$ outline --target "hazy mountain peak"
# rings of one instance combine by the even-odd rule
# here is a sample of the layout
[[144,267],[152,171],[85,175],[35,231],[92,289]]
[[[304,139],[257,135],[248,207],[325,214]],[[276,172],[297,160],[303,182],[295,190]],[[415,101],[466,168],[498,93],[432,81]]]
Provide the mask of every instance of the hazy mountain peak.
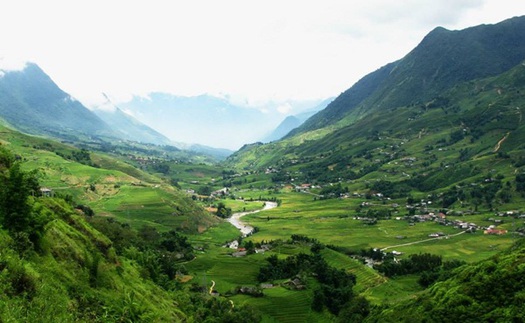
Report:
[[0,77],[9,71],[19,71],[24,70],[28,62],[22,60],[14,59],[6,57],[0,57]]
[[37,65],[33,63],[26,63],[23,69],[5,72],[4,76],[0,79],[0,116],[15,127],[25,132],[36,134],[43,134],[55,136],[68,136],[75,137],[81,134],[89,136],[96,135],[111,135],[112,131],[105,123],[80,103],[58,87],[46,73]]

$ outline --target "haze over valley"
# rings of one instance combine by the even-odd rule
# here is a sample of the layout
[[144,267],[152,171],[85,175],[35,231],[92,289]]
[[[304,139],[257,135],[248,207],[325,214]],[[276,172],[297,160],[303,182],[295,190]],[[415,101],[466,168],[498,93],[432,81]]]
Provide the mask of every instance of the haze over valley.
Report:
[[19,2],[6,6],[0,29],[13,31],[0,36],[0,321],[10,322],[520,322],[524,319],[525,203],[525,4],[508,1],[459,1],[445,4],[432,1],[369,1],[365,3],[331,0],[321,3],[298,1],[251,3],[236,1],[185,3],[103,3]]

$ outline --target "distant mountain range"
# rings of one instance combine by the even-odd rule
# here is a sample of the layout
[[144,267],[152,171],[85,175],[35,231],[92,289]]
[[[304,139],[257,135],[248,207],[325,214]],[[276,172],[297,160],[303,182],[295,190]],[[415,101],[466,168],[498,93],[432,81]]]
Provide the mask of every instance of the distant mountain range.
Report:
[[[164,134],[175,142],[204,144],[208,146],[236,149],[244,144],[263,140],[282,121],[283,115],[277,112],[264,112],[258,109],[246,107],[234,104],[230,100],[209,95],[202,95],[189,97],[172,95],[167,93],[151,93],[146,97],[135,97],[130,101],[119,105],[121,109],[134,116],[149,126]],[[291,102],[293,106],[298,106],[302,111],[314,108],[319,104],[320,100],[309,102]]]
[[164,135],[139,121],[116,106],[106,97],[106,102],[91,111],[58,87],[44,71],[34,63],[29,63],[21,70],[0,70],[0,118],[13,128],[29,134],[49,136],[55,138],[76,142],[89,141],[93,139],[134,141],[148,144],[177,146],[182,149],[223,159],[233,152],[229,150],[212,148],[203,145],[183,144],[174,143]]
[[106,102],[92,111],[113,129],[117,132],[119,137],[129,140],[138,142],[151,143],[159,145],[173,145],[173,143],[165,136],[140,122],[124,112],[116,106],[105,95]]
[[[118,139],[158,145],[173,145],[181,149],[213,155],[221,159],[232,153],[234,149],[248,143],[264,140],[276,140],[283,136],[290,130],[298,126],[313,113],[309,112],[291,118],[294,122],[285,121],[274,134],[267,136],[282,120],[283,115],[279,112],[264,112],[254,108],[241,107],[232,103],[227,99],[206,95],[184,97],[163,93],[150,93],[147,98],[135,97],[130,101],[115,106],[106,95],[104,104],[90,110],[58,87],[45,72],[35,64],[29,62],[23,70],[9,71],[0,70],[0,118],[18,130],[31,134],[44,135],[71,141],[88,141],[94,138]],[[318,107],[320,100],[314,100],[310,102],[288,102],[296,107],[296,111],[317,111],[326,105]],[[277,111],[275,102],[273,109]]]
[[287,116],[269,135],[265,137],[262,141],[266,143],[278,140],[286,136],[289,132],[303,124],[307,120],[312,116],[318,112],[324,109],[334,98],[329,98],[324,100],[312,109],[305,112],[299,113],[301,114]]

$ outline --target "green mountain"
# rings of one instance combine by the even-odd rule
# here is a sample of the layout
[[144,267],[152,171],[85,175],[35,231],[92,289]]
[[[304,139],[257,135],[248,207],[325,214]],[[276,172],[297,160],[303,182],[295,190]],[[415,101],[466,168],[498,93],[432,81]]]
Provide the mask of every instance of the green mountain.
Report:
[[525,283],[522,278],[525,273],[525,250],[524,241],[520,240],[509,250],[488,259],[475,264],[460,267],[449,274],[450,278],[440,281],[416,297],[399,303],[393,306],[374,307],[365,322],[511,322],[522,321],[525,316],[525,310],[522,304]]
[[238,169],[261,172],[272,168],[274,183],[342,183],[358,183],[372,193],[379,192],[393,198],[435,194],[439,205],[444,208],[455,207],[476,210],[480,207],[492,210],[504,205],[518,207],[522,201],[523,188],[521,183],[525,156],[524,150],[525,126],[522,120],[522,108],[525,103],[525,36],[519,26],[525,27],[525,17],[511,19],[495,25],[480,26],[453,32],[439,28],[430,33],[419,46],[400,61],[390,64],[368,75],[332,102],[328,107],[311,118],[281,141],[265,144],[247,145],[227,159],[227,166]]
[[357,118],[361,118],[372,112],[383,111],[398,107],[427,102],[457,84],[476,79],[497,75],[504,72],[525,60],[525,35],[522,31],[525,27],[525,17],[516,17],[494,25],[483,25],[458,31],[450,31],[440,27],[436,28],[425,37],[420,44],[403,58],[387,65],[364,77],[330,104],[327,108],[308,120],[304,125],[295,131],[291,135],[313,130],[328,126],[348,124]]
[[98,117],[76,100],[59,88],[37,65],[29,63],[22,71],[5,71],[0,79],[0,116],[12,126],[26,133],[52,136],[62,138],[75,139],[80,135],[89,136],[115,136],[113,130]]
[[[127,152],[148,151],[153,154],[158,154],[159,150],[163,150],[165,155],[173,158],[207,161],[223,160],[230,152],[225,150],[204,147],[185,147],[183,151],[175,147],[176,144],[160,133],[142,123],[115,106],[108,100],[98,109],[91,111],[62,90],[36,64],[28,63],[23,70],[15,71],[0,71],[0,120],[3,124],[28,134],[41,135],[54,138],[84,146],[94,150]],[[160,147],[151,147],[158,144]]]

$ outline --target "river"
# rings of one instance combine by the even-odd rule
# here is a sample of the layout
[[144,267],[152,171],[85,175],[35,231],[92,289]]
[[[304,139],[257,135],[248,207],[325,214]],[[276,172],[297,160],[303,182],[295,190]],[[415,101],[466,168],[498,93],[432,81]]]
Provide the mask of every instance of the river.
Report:
[[254,211],[234,213],[231,217],[227,218],[228,223],[229,222],[237,228],[239,229],[243,237],[245,237],[251,233],[253,232],[254,228],[251,226],[241,221],[241,218],[246,215],[250,214],[257,213],[263,210],[268,210],[277,207],[277,203],[275,202],[270,202],[266,201],[264,206],[263,209]]

